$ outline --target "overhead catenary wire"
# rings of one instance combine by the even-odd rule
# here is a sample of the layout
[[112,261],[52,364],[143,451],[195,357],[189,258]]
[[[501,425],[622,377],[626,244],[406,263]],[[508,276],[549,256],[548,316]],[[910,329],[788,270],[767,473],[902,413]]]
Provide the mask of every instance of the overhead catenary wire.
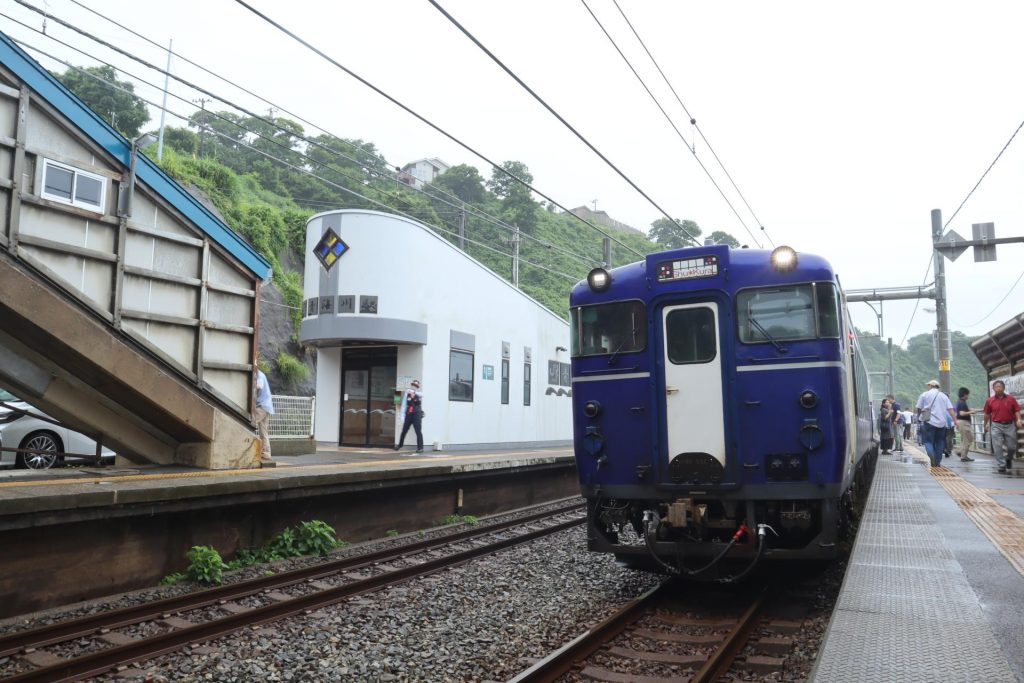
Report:
[[[333,133],[327,129],[227,78],[182,54],[171,49],[166,48],[152,39],[124,24],[86,5],[78,0],[68,0],[73,4],[81,8],[159,49],[170,54],[250,96],[257,98],[271,108],[289,116],[298,121],[331,136],[357,153],[367,150]],[[515,229],[495,216],[468,204],[464,209],[477,217],[509,230]],[[310,144],[316,145],[328,152],[357,163],[362,162],[347,156],[336,150],[309,140],[302,136],[296,136]],[[522,237],[562,252],[569,256],[578,257],[578,255],[524,233]],[[465,200],[439,186],[431,185],[432,192],[438,193],[460,202]],[[221,97],[217,97],[218,100],[241,111],[242,109]],[[388,166],[397,167],[378,153]],[[596,263],[600,259],[586,259],[590,264]],[[369,174],[374,174],[373,170],[368,170]]]
[[[695,245],[700,245],[695,236],[691,234],[674,218],[670,215],[640,187],[602,153],[585,137],[527,84],[512,70],[448,12],[435,0],[428,0],[440,13],[493,61],[582,142],[666,218],[678,227]],[[236,0],[237,3],[244,0]]]
[[1010,287],[1006,293],[992,309],[983,317],[970,325],[962,326],[957,325],[966,329],[972,328],[982,323],[994,314],[998,309],[1009,297],[1024,278],[1024,271],[1022,271],[1015,281]]
[[977,182],[967,194],[960,204],[943,226],[943,230],[945,230],[970,198],[980,185],[1013,141],[1016,136],[1024,126],[1024,120],[1023,120],[1014,131],[1008,140],[990,164],[982,174]]
[[608,40],[638,81],[687,149],[694,157],[709,179],[752,240],[759,248],[763,246],[755,236],[720,186],[686,139],[655,95],[592,9],[586,0],[581,0],[582,4]]
[[[521,231],[499,219],[468,204],[455,204],[432,194],[437,188],[431,184],[431,193],[418,188],[406,186],[408,190],[416,192],[477,218],[491,223],[513,234],[518,233],[520,239],[533,242],[547,249],[558,252],[591,266],[600,263],[599,259],[589,258]],[[361,161],[345,155],[280,125],[274,119],[268,119],[237,104],[209,90],[198,88],[187,81],[136,58],[135,60],[147,67],[169,76],[177,81],[194,88],[216,100],[278,130],[317,147],[330,154],[361,165]],[[357,183],[362,183],[363,179],[352,176],[336,166],[326,164],[259,132],[246,127],[212,110],[204,110],[207,115],[221,120],[245,132],[263,139],[290,152],[298,154],[309,161]],[[51,35],[44,34],[47,38],[155,89],[163,91],[162,87]],[[0,11],[0,15],[30,30],[43,34],[39,30]],[[72,68],[78,68],[34,46],[33,49]],[[402,202],[402,197],[378,188],[373,190]],[[190,106],[192,101],[173,93],[166,93]],[[380,178],[385,177],[370,171],[370,175]],[[303,204],[306,200],[296,199],[296,203]],[[453,196],[443,191],[444,195]],[[87,33],[79,32],[89,37]]]
[[[288,162],[253,146],[235,139],[217,130],[209,130],[215,135],[222,137],[280,164],[321,181],[328,185],[385,209],[390,212],[422,223],[433,230],[458,237],[458,233],[427,222],[408,213],[389,206],[381,202],[316,174],[306,169]],[[573,282],[578,282],[580,278],[528,260],[520,257],[518,262],[565,278]],[[120,91],[132,94],[148,105],[161,109],[160,105],[139,96],[111,81],[82,70],[86,75],[103,82]],[[27,49],[33,50],[69,67],[80,69],[64,60],[53,56],[20,40],[14,39],[17,43]],[[465,241],[505,257],[512,257],[509,253],[502,251],[484,243],[464,237]],[[166,107],[167,114],[183,121],[189,121],[188,117]]]
[[[898,346],[902,347],[907,338],[920,304],[921,298],[916,298],[914,308],[906,329],[902,338]],[[926,285],[930,273],[933,266],[933,257],[929,256],[928,263],[921,285],[922,287]]]
[[[775,246],[774,242],[733,178],[716,152],[697,121],[692,115],[645,43],[617,0],[611,0],[660,75],[696,130],[750,213],[770,243]],[[691,152],[696,157],[696,151],[691,147]]]
[[585,225],[596,231],[614,243],[640,257],[646,256],[591,222],[583,218],[531,184],[520,178],[492,160],[484,154],[433,122],[345,66],[320,49],[253,7],[244,0],[234,0],[239,4],[261,19],[362,84],[415,118],[490,165],[496,170],[548,201]]

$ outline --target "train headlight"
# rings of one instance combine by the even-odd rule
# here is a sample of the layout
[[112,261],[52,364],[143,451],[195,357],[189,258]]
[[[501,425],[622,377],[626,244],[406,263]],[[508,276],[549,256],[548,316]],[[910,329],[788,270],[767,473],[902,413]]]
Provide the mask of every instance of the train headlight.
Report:
[[596,293],[604,292],[610,287],[612,280],[611,275],[604,269],[599,267],[591,270],[587,277],[588,284],[591,290]]
[[777,272],[789,272],[796,268],[798,260],[797,252],[792,248],[788,246],[780,246],[772,251],[770,258],[771,265]]
[[595,418],[601,411],[601,405],[598,401],[590,400],[585,403],[583,407],[583,412],[586,417],[591,418]]
[[813,391],[808,389],[802,392],[799,398],[799,402],[802,407],[809,409],[815,407],[818,402],[818,395]]

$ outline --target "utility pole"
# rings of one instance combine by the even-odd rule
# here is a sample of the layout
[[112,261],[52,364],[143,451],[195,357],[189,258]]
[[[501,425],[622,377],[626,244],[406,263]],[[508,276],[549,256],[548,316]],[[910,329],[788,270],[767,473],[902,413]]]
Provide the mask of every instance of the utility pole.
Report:
[[894,396],[895,396],[895,377],[894,373],[893,350],[892,338],[890,337],[888,340],[889,379],[889,389],[888,394]]
[[164,141],[165,119],[167,106],[167,102],[169,82],[169,74],[171,66],[171,60],[173,44],[173,38],[169,42],[167,58],[167,63],[165,73],[165,79],[160,117],[157,154],[157,160],[161,162]]
[[603,255],[602,258],[605,268],[611,268],[612,265],[611,260],[611,241],[609,237],[604,237],[602,240],[602,251]]
[[200,158],[205,157],[205,129],[206,125],[205,112],[205,104],[213,100],[200,97],[192,101],[200,104],[203,114],[199,127],[200,145]]
[[518,225],[516,223],[512,239],[512,249],[513,253],[512,258],[512,285],[519,288],[519,263],[520,241],[520,230]]
[[[948,319],[944,256],[937,248],[934,252],[934,264],[939,367],[939,380],[941,390],[948,396],[951,391],[950,364],[951,354],[951,340]],[[932,244],[939,242],[942,237],[942,215],[940,209],[932,209],[931,214]]]
[[459,248],[465,252],[466,247],[465,245],[466,231],[466,206],[465,202],[462,202],[458,232]]

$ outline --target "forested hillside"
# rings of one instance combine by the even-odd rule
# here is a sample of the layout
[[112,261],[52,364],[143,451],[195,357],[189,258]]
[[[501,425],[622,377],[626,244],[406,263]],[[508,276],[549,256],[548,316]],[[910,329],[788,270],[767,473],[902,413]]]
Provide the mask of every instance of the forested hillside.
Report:
[[[894,346],[893,360],[895,379],[895,394],[898,401],[905,406],[913,405],[929,380],[938,378],[937,363],[934,359],[931,334],[921,334],[909,339],[906,350]],[[966,387],[971,391],[974,407],[979,407],[987,394],[986,372],[968,346],[974,338],[953,331],[951,369],[952,400],[956,401],[956,394],[959,387]],[[888,372],[888,349],[885,341],[875,336],[865,336],[861,333],[860,341],[866,365],[871,372]],[[879,377],[876,382],[885,381]]]

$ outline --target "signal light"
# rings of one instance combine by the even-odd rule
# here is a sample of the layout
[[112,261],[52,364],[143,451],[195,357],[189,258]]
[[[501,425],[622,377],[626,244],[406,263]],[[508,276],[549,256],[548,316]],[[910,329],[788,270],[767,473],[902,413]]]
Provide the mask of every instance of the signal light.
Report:
[[583,411],[585,415],[589,418],[593,418],[597,416],[601,410],[601,406],[599,402],[594,400],[590,400],[585,403],[583,407]]
[[818,395],[813,391],[808,389],[802,392],[799,398],[799,402],[802,407],[809,409],[817,405],[818,401]]

